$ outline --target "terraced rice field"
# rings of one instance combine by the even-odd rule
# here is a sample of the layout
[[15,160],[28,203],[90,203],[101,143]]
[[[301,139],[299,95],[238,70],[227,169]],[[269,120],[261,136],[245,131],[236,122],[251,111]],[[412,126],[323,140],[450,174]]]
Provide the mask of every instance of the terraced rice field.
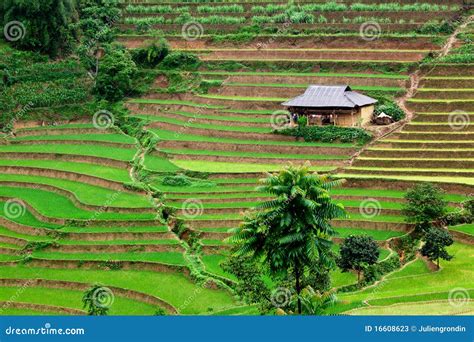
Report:
[[[348,180],[330,194],[347,208],[349,217],[331,222],[338,233],[337,244],[350,235],[368,234],[382,247],[380,261],[395,253],[390,246],[413,229],[413,224],[406,221],[401,211],[407,189],[420,182],[437,182],[444,190],[451,211],[456,210],[474,188],[474,134],[473,65],[419,64],[428,55],[451,50],[444,44],[449,35],[409,33],[433,20],[448,20],[461,12],[461,1],[449,0],[439,8],[429,7],[429,18],[423,10],[392,9],[350,10],[354,2],[345,2],[346,10],[309,10],[317,23],[292,23],[292,29],[301,31],[299,35],[261,33],[244,42],[217,41],[218,33],[237,33],[240,27],[267,15],[260,2],[238,3],[234,14],[226,13],[219,3],[209,14],[196,3],[127,3],[118,41],[131,50],[145,45],[151,35],[132,31],[142,21],[162,30],[173,50],[196,53],[203,63],[198,70],[178,72],[187,77],[190,73],[214,85],[207,93],[168,93],[162,90],[161,75],[146,95],[125,101],[131,117],[146,119],[146,128],[160,139],[154,148],[146,154],[135,139],[115,127],[100,131],[89,122],[51,126],[19,128],[0,145],[0,237],[0,303],[5,303],[1,314],[84,314],[81,299],[83,291],[96,282],[109,288],[115,295],[110,315],[152,315],[160,308],[169,314],[256,314],[257,310],[238,301],[231,290],[235,278],[219,266],[229,252],[229,230],[241,224],[242,213],[270,197],[255,190],[258,179],[288,163],[301,164],[310,161],[312,170]],[[347,84],[361,93],[394,98],[405,96],[408,119],[367,145],[339,142],[309,142],[274,133],[272,114],[281,109],[280,103],[301,93],[310,84]],[[458,310],[448,304],[449,291],[458,286],[473,294],[473,225],[450,226],[457,243],[449,248],[455,255],[454,261],[443,263],[441,271],[435,271],[420,257],[369,288],[340,294],[334,313],[361,314],[472,314],[472,301]],[[199,240],[200,252],[194,251],[158,217],[160,204],[173,207]],[[178,8],[184,5],[204,30],[196,39],[182,39]],[[360,36],[358,17],[379,19],[382,35],[369,41]],[[130,186],[137,178],[137,164],[146,171],[148,184],[162,192],[163,204],[147,191]],[[335,288],[356,283],[356,274],[332,271],[332,281]],[[178,174],[190,175],[194,183],[189,186],[166,186],[165,177]],[[231,24],[206,22],[216,15],[243,19]],[[196,274],[214,279],[216,284],[200,285]],[[376,205],[375,211],[365,210],[368,202]],[[266,27],[283,23],[262,23]]]

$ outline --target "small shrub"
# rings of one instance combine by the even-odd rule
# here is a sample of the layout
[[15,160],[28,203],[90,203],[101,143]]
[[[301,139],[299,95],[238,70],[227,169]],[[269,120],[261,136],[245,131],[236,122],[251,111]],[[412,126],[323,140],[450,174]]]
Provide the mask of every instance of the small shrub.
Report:
[[114,102],[119,101],[133,92],[132,81],[137,71],[136,65],[133,61],[130,54],[126,50],[114,49],[107,53],[100,63],[100,71],[97,77],[94,92],[101,97],[109,101]]
[[303,138],[306,141],[315,142],[313,141],[330,142],[355,143],[364,144],[371,140],[371,135],[363,129],[357,128],[334,126],[300,126],[296,128],[291,128],[275,131],[275,133]]
[[374,113],[376,115],[378,115],[382,113],[382,112],[390,116],[391,116],[394,121],[399,121],[405,118],[405,113],[396,103],[392,102],[386,102],[384,103],[376,106]]
[[444,217],[447,211],[447,203],[444,198],[444,192],[438,187],[429,183],[423,183],[417,185],[406,193],[405,198],[407,202],[404,206],[402,213],[406,216],[407,221],[415,223],[418,228],[424,229],[429,227],[433,221],[436,221]]
[[162,181],[163,186],[164,185],[171,186],[189,186],[192,184],[191,180],[187,177],[183,175],[177,175],[173,176],[165,176]]
[[156,66],[169,54],[170,50],[168,43],[164,39],[160,39],[159,41],[154,41],[146,47],[137,49],[132,51],[132,58],[135,63],[140,66],[153,68]]
[[170,70],[174,69],[185,70],[195,70],[199,67],[200,61],[198,57],[194,54],[188,53],[181,51],[176,51],[178,52],[173,52],[167,55],[160,64],[161,68]]

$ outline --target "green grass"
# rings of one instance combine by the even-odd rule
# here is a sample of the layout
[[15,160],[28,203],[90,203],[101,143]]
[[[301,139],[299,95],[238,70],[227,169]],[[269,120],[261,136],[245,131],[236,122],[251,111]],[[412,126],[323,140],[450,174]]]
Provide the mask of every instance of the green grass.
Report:
[[455,99],[455,98],[447,100],[445,99],[420,99],[412,98],[407,100],[408,102],[419,103],[442,103],[461,102],[474,102],[474,100],[472,99]]
[[409,76],[405,75],[393,74],[383,74],[361,73],[328,73],[324,72],[316,73],[306,73],[284,72],[240,72],[212,71],[201,71],[200,74],[205,75],[211,75],[234,76],[278,76],[301,77],[342,77],[365,78],[379,78],[402,79],[409,79]]
[[[253,133],[271,133],[272,131],[271,127],[267,128],[255,127],[233,126],[229,126],[212,124],[205,124],[190,122],[184,120],[180,120],[162,117],[152,116],[142,116],[154,122],[159,122],[173,124],[186,127],[205,129],[215,130],[219,130],[246,133],[244,132]],[[140,117],[140,114],[135,116]]]
[[[420,49],[367,49],[359,48],[361,49],[341,48],[298,48],[298,51],[328,51],[332,52],[336,51],[343,52],[429,52],[432,50]],[[239,51],[262,51],[257,48],[209,48],[207,49],[180,49],[180,51],[203,52],[226,51],[234,51],[238,54]],[[265,52],[278,51],[295,51],[295,48],[270,48],[264,50]]]
[[160,149],[161,151],[177,155],[203,155],[218,156],[237,157],[258,158],[287,159],[320,160],[343,160],[348,159],[348,156],[332,155],[304,154],[291,154],[277,153],[279,154],[271,153],[247,152],[223,151],[204,150],[182,149]]
[[[83,305],[82,300],[83,292],[71,289],[58,289],[43,287],[37,287],[27,286],[25,287],[0,287],[0,301],[7,301],[14,297],[14,302],[21,302],[48,305],[58,306],[83,310]],[[156,311],[157,307],[153,305],[123,297],[114,294],[113,302],[109,309],[108,315],[153,315]]]
[[87,228],[79,227],[67,227],[61,228],[61,232],[82,233],[120,233],[124,232],[131,233],[136,233],[159,232],[168,232],[168,228],[165,226],[157,226],[125,227],[92,227],[88,226]]
[[163,157],[152,155],[147,154],[144,159],[144,166],[149,170],[159,172],[175,172],[179,170],[179,168],[170,161],[167,159]]
[[262,97],[254,97],[232,96],[219,95],[209,94],[202,94],[198,96],[200,97],[210,99],[224,100],[241,101],[254,101],[275,102],[283,102],[288,100],[288,98],[284,98]]
[[144,196],[137,193],[121,192],[87,184],[78,182],[53,178],[37,176],[6,174],[0,174],[0,181],[19,182],[24,182],[51,185],[51,186],[72,192],[77,197],[80,202],[91,205],[102,206],[106,205],[112,207],[138,208],[145,207],[151,207],[149,200]]
[[85,145],[61,144],[45,144],[41,145],[0,145],[0,152],[19,152],[42,153],[77,155],[91,156],[95,157],[111,159],[123,161],[128,161],[132,160],[136,152],[134,148],[127,149],[125,148],[120,148],[105,146],[101,146],[97,144]]
[[153,128],[150,130],[158,135],[163,140],[191,141],[220,143],[241,144],[262,145],[293,146],[297,147],[302,146],[325,147],[346,148],[351,148],[355,146],[347,143],[318,143],[298,141],[281,141],[259,140],[242,140],[226,138],[221,138],[181,133],[177,134],[176,132],[161,129]]
[[[185,169],[195,171],[215,173],[225,172],[227,173],[250,172],[259,172],[276,171],[281,169],[283,165],[279,164],[238,163],[222,162],[216,162],[193,160],[185,160],[173,159],[172,162],[179,167]],[[335,168],[332,167],[314,167],[310,168],[314,171],[325,172],[331,171]]]
[[138,252],[116,253],[71,253],[49,252],[33,252],[32,256],[36,258],[51,260],[61,260],[94,261],[137,261],[167,264],[170,265],[185,265],[184,257],[181,253],[175,252]]
[[20,256],[14,255],[0,254],[0,262],[2,262],[17,261],[21,259],[21,257]]
[[[270,125],[269,118],[254,118],[250,116],[245,118],[241,117],[228,116],[216,115],[211,115],[199,114],[181,111],[170,111],[169,114],[174,114],[182,116],[186,118],[193,118],[206,119],[224,121],[228,121],[229,123],[234,122],[262,123],[265,124]],[[153,120],[154,115],[138,114],[136,116],[143,117],[147,119]]]
[[113,240],[61,240],[58,242],[62,245],[132,245],[136,246],[147,245],[175,245],[179,244],[179,241],[174,239],[153,239],[144,240],[140,239],[132,240],[122,240],[117,239]]
[[152,104],[173,105],[183,105],[201,108],[214,109],[225,109],[225,106],[210,105],[188,101],[173,100],[153,99],[133,99],[129,101],[130,103],[143,104]]
[[47,311],[47,312],[40,311],[38,310],[18,308],[8,308],[4,307],[6,308],[2,308],[2,315],[9,316],[43,316],[47,314],[49,316],[61,316],[65,315],[63,313]]
[[472,224],[465,224],[454,226],[449,227],[450,230],[453,230],[462,232],[470,235],[474,235],[474,223],[470,223]]
[[91,123],[70,123],[68,124],[64,124],[53,126],[39,126],[29,127],[23,128],[18,130],[18,132],[30,131],[43,130],[50,130],[52,129],[57,130],[75,128],[81,129],[82,128],[95,128],[93,124]]
[[[25,242],[32,241],[36,242],[45,241],[51,241],[54,239],[51,237],[47,236],[43,236],[29,235],[20,233],[13,231],[10,230],[4,227],[0,226],[0,235],[10,237],[17,238],[25,240]],[[17,246],[18,249],[21,246]]]
[[[305,89],[311,84],[295,84],[273,83],[235,83],[229,82],[225,84],[225,86],[248,87],[264,87],[287,88],[300,88]],[[351,86],[352,90],[367,91],[371,91],[394,92],[399,92],[404,90],[399,87],[393,87],[371,86]]]
[[226,272],[221,269],[220,263],[224,261],[227,257],[222,255],[217,254],[213,254],[211,255],[203,255],[201,258],[205,266],[206,271],[212,274],[213,274],[233,280],[237,280],[235,276]]
[[407,172],[441,172],[460,173],[460,174],[464,173],[468,174],[469,173],[473,173],[474,171],[473,169],[458,169],[440,168],[432,169],[434,168],[428,169],[430,168],[396,168],[388,167],[390,168],[372,167],[350,167],[346,169],[348,170],[352,170],[371,171],[385,171],[402,172],[400,173]]
[[337,237],[345,238],[351,235],[365,235],[370,236],[376,240],[380,241],[384,241],[390,238],[404,235],[404,232],[391,231],[373,230],[366,229],[344,228],[335,228],[336,232],[338,233]]
[[39,168],[77,173],[119,182],[131,182],[131,180],[127,169],[122,169],[108,166],[86,163],[55,160],[45,160],[13,159],[0,159],[0,166],[14,166],[34,168]]
[[444,298],[444,301],[434,302],[425,302],[421,301],[413,303],[400,303],[379,307],[375,306],[360,308],[349,312],[349,314],[354,315],[449,315],[471,315],[474,310],[474,302],[468,302],[461,307],[454,307],[449,301]]
[[202,287],[192,282],[182,274],[173,272],[168,273],[147,271],[129,270],[109,271],[89,270],[77,268],[75,269],[61,269],[39,268],[32,267],[28,265],[12,267],[0,266],[0,272],[3,278],[42,278],[46,279],[72,281],[88,283],[99,283],[105,286],[114,286],[138,291],[159,297],[178,308],[181,313],[186,314],[207,314],[207,308],[211,308],[215,311],[229,309],[237,304],[231,294],[223,290],[214,290]]
[[438,182],[447,183],[456,183],[463,184],[474,185],[474,179],[467,177],[448,177],[416,176],[394,175],[387,176],[389,175],[364,175],[345,173],[337,175],[338,177],[350,179],[376,179],[399,180],[433,182],[440,183]]
[[437,272],[431,272],[419,261],[410,264],[400,271],[393,273],[386,278],[386,280],[374,287],[354,293],[339,294],[340,299],[346,301],[360,301],[370,299],[377,299],[393,297],[397,297],[402,298],[406,296],[427,294],[435,292],[446,292],[446,297],[448,292],[454,288],[459,287],[469,289],[474,288],[474,265],[471,260],[474,256],[474,246],[456,243],[448,248],[449,253],[453,254],[454,258],[450,261],[441,261],[441,270]]
[[129,136],[122,134],[70,134],[66,135],[46,135],[32,136],[16,137],[13,141],[30,141],[53,140],[70,140],[98,142],[109,142],[127,144],[134,144],[136,143],[135,139]]

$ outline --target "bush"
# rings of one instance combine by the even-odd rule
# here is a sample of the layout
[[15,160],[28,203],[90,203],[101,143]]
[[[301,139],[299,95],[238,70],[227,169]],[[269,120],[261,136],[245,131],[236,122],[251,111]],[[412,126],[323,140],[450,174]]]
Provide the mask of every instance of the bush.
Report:
[[445,21],[441,24],[436,21],[428,21],[422,26],[416,30],[416,33],[423,34],[429,34],[433,35],[440,34],[449,34],[453,33],[455,28],[454,28],[453,24],[449,23]]
[[161,40],[151,42],[147,47],[137,49],[132,51],[132,58],[135,63],[140,66],[145,67],[154,68],[170,53],[170,49],[168,44],[166,40],[160,39]]
[[163,178],[162,183],[163,185],[172,186],[188,186],[192,184],[191,180],[187,177],[183,175],[177,175],[175,176],[167,176]]
[[388,273],[392,272],[397,269],[400,268],[401,264],[398,255],[393,255],[387,259],[376,264],[371,265],[367,266],[364,270],[364,285],[372,284],[372,283],[378,280],[384,275]]
[[172,186],[181,186],[202,187],[211,187],[216,185],[212,182],[201,178],[193,178],[186,175],[180,174],[177,175],[171,176],[167,176],[163,178],[162,183],[163,185]]
[[381,114],[382,112],[390,116],[391,116],[394,121],[399,121],[405,118],[405,113],[396,103],[389,101],[387,101],[377,106],[376,107],[374,112],[376,116],[377,115]]
[[132,81],[137,71],[136,65],[133,61],[130,54],[125,50],[111,49],[100,62],[100,71],[97,77],[94,92],[101,97],[109,101],[114,102],[118,101],[122,99],[133,91]]
[[[37,51],[55,57],[68,54],[76,42],[77,34],[77,28],[75,24],[78,17],[74,0],[52,0],[48,1],[40,0],[19,1],[11,0],[4,0],[0,5],[0,17],[3,21],[2,26],[2,34],[4,25],[7,33],[14,39],[13,45],[22,49]],[[10,22],[19,22],[22,24],[15,25],[5,26]]]
[[199,67],[200,61],[198,57],[194,54],[179,51],[177,52],[173,52],[167,55],[160,64],[160,67],[164,69],[170,69],[191,70],[195,70]]
[[306,141],[313,142],[315,141],[328,142],[357,143],[362,144],[366,143],[371,140],[371,135],[363,129],[357,128],[333,126],[300,126],[298,127],[275,131],[275,133],[303,138]]
[[447,209],[447,203],[444,199],[444,192],[438,187],[429,183],[423,183],[417,185],[406,193],[405,198],[407,202],[404,206],[402,212],[406,216],[407,221],[415,223],[420,228],[424,229],[430,226],[432,222],[440,219],[445,216]]
[[444,218],[444,223],[448,226],[470,223],[474,222],[474,197],[471,197],[462,203],[463,207],[462,209],[454,212],[448,213]]

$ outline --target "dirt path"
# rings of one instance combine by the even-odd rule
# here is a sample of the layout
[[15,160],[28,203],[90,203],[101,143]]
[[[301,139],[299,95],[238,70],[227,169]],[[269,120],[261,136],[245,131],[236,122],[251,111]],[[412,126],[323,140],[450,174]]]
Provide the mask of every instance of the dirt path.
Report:
[[[349,160],[346,166],[352,166],[353,162],[368,148],[373,146],[380,140],[396,131],[400,130],[414,118],[414,114],[407,106],[407,102],[417,94],[419,86],[421,70],[419,69],[410,74],[410,85],[405,95],[398,99],[397,102],[398,106],[405,112],[405,118],[402,120],[396,123],[385,132],[377,136],[368,144],[355,153]],[[465,29],[470,22],[474,21],[474,15],[469,17],[460,25],[456,29],[448,38],[446,42],[439,52],[439,57],[444,57],[451,51],[457,39],[457,35]],[[425,75],[430,73],[435,67],[434,65]],[[338,173],[341,170],[337,170]]]
[[474,15],[472,15],[469,17],[460,25],[458,27],[451,36],[450,36],[445,44],[441,50],[440,55],[438,56],[442,57],[446,56],[450,51],[453,47],[454,44],[457,40],[457,35],[463,31],[473,20],[474,22]]

